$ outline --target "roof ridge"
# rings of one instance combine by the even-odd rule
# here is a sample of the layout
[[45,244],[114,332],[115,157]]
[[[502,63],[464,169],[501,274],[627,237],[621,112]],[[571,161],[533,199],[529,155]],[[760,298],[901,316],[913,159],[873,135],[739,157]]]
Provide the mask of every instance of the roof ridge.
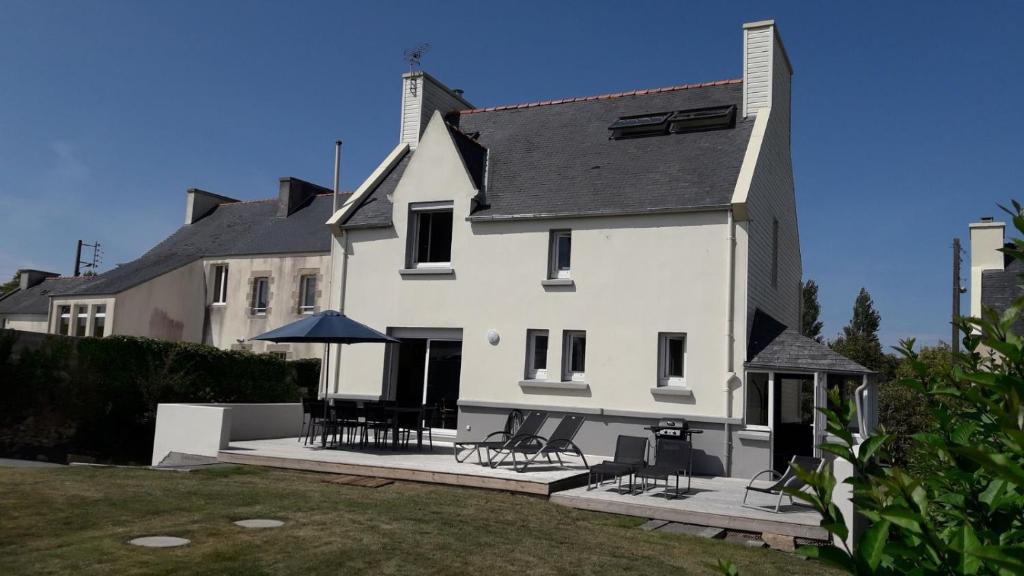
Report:
[[504,105],[482,108],[465,109],[457,112],[460,114],[471,114],[485,112],[509,110],[578,102],[609,99],[631,96],[645,95],[716,86],[742,84],[742,78],[736,78],[705,82],[677,85],[658,88],[644,89],[622,92],[588,96],[559,99],[517,104]]

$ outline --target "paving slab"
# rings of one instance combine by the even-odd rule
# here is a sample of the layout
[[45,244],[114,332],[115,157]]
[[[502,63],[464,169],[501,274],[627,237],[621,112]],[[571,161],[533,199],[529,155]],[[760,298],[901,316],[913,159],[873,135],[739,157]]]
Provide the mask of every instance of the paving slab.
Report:
[[650,520],[640,526],[641,529],[649,531],[656,530],[670,523],[668,521],[660,520]]
[[190,544],[190,540],[184,538],[169,536],[150,536],[146,537],[141,537],[130,540],[128,544],[145,547],[154,548],[166,548],[184,546]]
[[246,519],[234,522],[234,524],[241,527],[253,529],[274,528],[280,527],[284,525],[283,521],[271,519]]
[[680,523],[669,523],[658,530],[664,532],[689,535],[713,539],[722,538],[725,534],[725,530],[718,528],[709,527]]
[[63,467],[63,465],[57,463],[31,460],[0,458],[0,467],[25,468],[48,468]]

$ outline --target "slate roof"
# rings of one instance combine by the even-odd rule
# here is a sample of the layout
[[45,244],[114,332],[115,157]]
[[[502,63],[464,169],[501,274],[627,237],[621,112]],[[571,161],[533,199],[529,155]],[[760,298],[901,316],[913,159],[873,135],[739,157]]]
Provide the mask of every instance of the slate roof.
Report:
[[[992,308],[1001,314],[1018,298],[1024,294],[1021,276],[1024,272],[1024,262],[1008,257],[1004,270],[987,270],[982,272],[981,289],[981,303],[984,308]],[[1020,318],[1014,324],[1014,328],[1017,334],[1024,334],[1024,318]]]
[[[478,220],[526,217],[554,217],[708,209],[729,205],[753,126],[753,119],[739,119],[730,129],[615,140],[610,140],[608,126],[621,116],[726,105],[741,107],[742,81],[734,80],[703,84],[513,106],[465,110],[448,116],[457,129],[451,132],[465,160],[469,147],[454,134],[468,135],[486,150],[486,203],[470,216]],[[391,205],[386,196],[394,189],[413,153],[409,153],[342,225],[349,227],[391,225]],[[483,158],[466,159],[471,168]]]
[[760,310],[756,309],[748,342],[747,367],[754,368],[784,369],[862,374],[872,374],[872,371],[834,351],[826,345],[800,334],[797,330],[791,329]]
[[47,315],[49,308],[49,296],[62,294],[88,279],[84,277],[52,277],[44,279],[41,283],[23,290],[16,290],[0,299],[0,314],[11,315]]
[[277,216],[278,199],[221,204],[208,215],[193,224],[184,226],[139,258],[81,283],[65,293],[71,295],[115,294],[159,276],[201,258],[252,255],[329,252],[331,235],[325,223],[332,213],[332,198],[330,194],[315,196],[312,201],[286,218]]

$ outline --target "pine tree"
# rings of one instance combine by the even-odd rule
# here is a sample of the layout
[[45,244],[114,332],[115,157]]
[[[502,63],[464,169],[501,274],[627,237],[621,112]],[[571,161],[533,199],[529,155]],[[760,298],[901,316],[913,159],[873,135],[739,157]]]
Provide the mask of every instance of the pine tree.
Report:
[[802,304],[801,327],[801,334],[820,343],[823,339],[821,333],[823,327],[823,323],[820,319],[821,308],[818,299],[818,286],[814,280],[809,280],[802,286]]
[[13,277],[10,281],[4,283],[0,283],[0,296],[6,295],[8,293],[13,291],[19,287],[20,283],[20,277],[18,273],[15,273]]
[[887,358],[882,350],[878,335],[880,324],[880,314],[875,310],[872,298],[865,288],[861,288],[854,305],[851,319],[848,325],[843,328],[843,334],[830,344],[834,350],[870,369],[882,372],[887,370]]

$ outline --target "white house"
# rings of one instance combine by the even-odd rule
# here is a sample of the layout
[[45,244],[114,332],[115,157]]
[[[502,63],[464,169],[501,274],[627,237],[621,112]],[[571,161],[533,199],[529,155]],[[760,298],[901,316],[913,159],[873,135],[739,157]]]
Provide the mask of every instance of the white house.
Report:
[[348,315],[402,339],[400,347],[353,346],[340,350],[333,390],[339,397],[393,400],[438,408],[434,425],[474,439],[499,428],[510,408],[533,408],[587,415],[578,443],[589,453],[610,454],[618,433],[638,433],[661,418],[684,419],[703,434],[694,437],[698,472],[744,476],[814,450],[823,425],[812,409],[824,403],[827,386],[861,385],[866,369],[799,335],[801,256],[790,153],[791,64],[773,20],[743,26],[742,78],[594,96],[479,109],[423,71],[403,74],[400,143],[329,221],[334,235],[333,299]]

